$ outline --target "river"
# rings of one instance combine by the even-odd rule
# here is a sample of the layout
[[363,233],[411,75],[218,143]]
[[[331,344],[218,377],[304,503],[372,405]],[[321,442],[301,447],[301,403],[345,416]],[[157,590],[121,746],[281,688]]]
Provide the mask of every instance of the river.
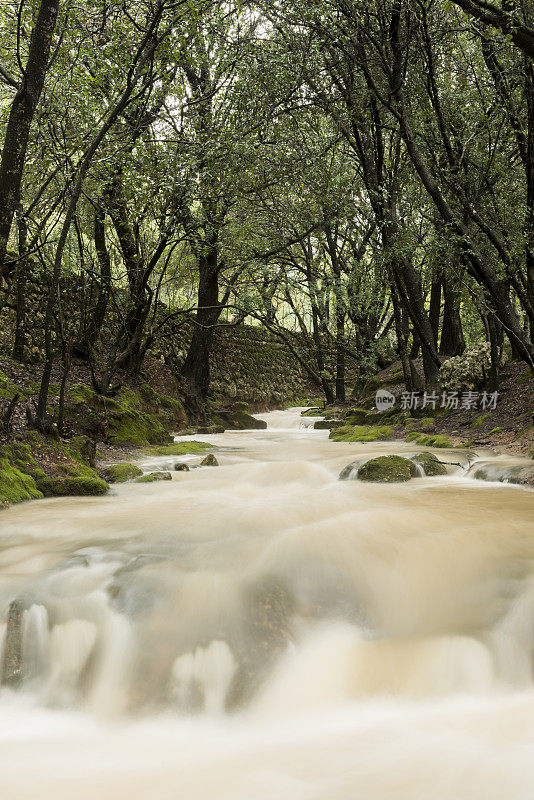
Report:
[[[413,445],[398,443],[347,444],[328,441],[328,432],[301,427],[300,409],[265,414],[269,429],[196,438],[213,442],[220,466],[173,473],[173,482],[118,485],[108,497],[42,500],[3,511],[0,518],[0,639],[5,649],[8,608],[15,598],[21,605],[22,685],[0,692],[0,785],[3,798],[134,800],[177,798],[197,800],[528,800],[534,796],[534,491],[472,479],[457,465],[447,477],[413,479],[409,484],[383,485],[337,480],[340,470],[356,458],[384,453],[414,453]],[[152,458],[140,463],[145,470],[170,468],[177,459]],[[439,457],[467,465],[461,451],[438,451]],[[486,462],[507,463],[486,453]]]

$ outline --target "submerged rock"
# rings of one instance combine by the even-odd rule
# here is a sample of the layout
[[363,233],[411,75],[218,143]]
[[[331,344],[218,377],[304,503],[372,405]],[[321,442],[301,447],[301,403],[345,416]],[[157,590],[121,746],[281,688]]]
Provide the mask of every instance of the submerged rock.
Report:
[[21,683],[23,676],[23,659],[22,644],[23,632],[22,628],[24,609],[23,604],[18,600],[14,600],[9,606],[3,663],[2,668],[2,679],[1,683],[8,686],[15,687]]
[[213,466],[211,467],[219,466],[219,463],[216,458],[213,454],[208,454],[201,462],[200,466]]
[[362,460],[351,462],[351,463],[344,468],[339,475],[339,480],[343,480],[341,481],[356,479],[357,477],[357,472],[362,462]]
[[408,481],[419,474],[417,466],[409,459],[396,455],[389,455],[375,458],[366,462],[359,468],[357,476],[358,480],[369,482],[382,482],[389,483],[404,482]]
[[180,463],[176,463],[174,467],[175,472],[176,471],[182,471],[187,472],[185,471],[190,471],[190,468],[188,464],[182,462]]
[[122,483],[142,475],[143,474],[141,469],[130,463],[124,462],[112,465],[106,468],[104,472],[104,476],[109,483]]
[[140,483],[147,483],[161,481],[168,481],[172,480],[172,476],[170,472],[162,471],[158,471],[160,472],[155,472],[144,475],[141,477],[137,478],[135,482]]
[[433,453],[423,452],[417,454],[410,459],[421,467],[426,477],[427,476],[442,476],[447,475],[447,470],[445,466]]

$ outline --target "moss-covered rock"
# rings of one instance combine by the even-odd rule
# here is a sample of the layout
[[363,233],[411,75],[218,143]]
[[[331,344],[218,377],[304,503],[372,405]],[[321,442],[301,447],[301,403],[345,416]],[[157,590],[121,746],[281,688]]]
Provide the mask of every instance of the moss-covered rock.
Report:
[[223,422],[227,428],[237,430],[263,430],[267,428],[267,422],[258,419],[243,411],[233,410],[231,411],[219,412],[218,416],[221,417]]
[[46,496],[101,496],[106,494],[109,490],[108,484],[103,480],[97,477],[73,476],[58,476],[54,477],[47,477],[39,481],[39,486]]
[[30,496],[23,496],[8,502],[13,502],[45,496],[88,495],[103,495],[109,490],[107,483],[100,478],[97,473],[84,458],[83,452],[90,461],[93,451],[85,437],[77,437],[70,441],[49,440],[36,432],[32,432],[23,440],[16,440],[0,447],[0,457],[24,476]]
[[447,475],[447,470],[444,464],[443,465],[433,453],[423,452],[417,454],[410,459],[421,467],[426,476],[442,476]]
[[[136,446],[143,446],[153,444],[162,444],[172,441],[172,437],[155,414],[140,410],[142,406],[142,398],[140,393],[125,389],[117,399],[100,396],[85,384],[76,384],[70,389],[65,412],[66,419],[77,427],[114,444],[128,444]],[[162,419],[167,419],[166,414],[161,414]]]
[[168,481],[172,480],[172,476],[170,472],[162,471],[158,471],[160,472],[155,472],[144,475],[136,479],[135,483],[148,483],[160,481]]
[[215,466],[219,466],[219,463],[216,458],[213,454],[208,454],[201,462],[200,466],[209,466],[213,467]]
[[301,416],[306,417],[308,417],[323,416],[325,412],[323,408],[313,407],[301,412]]
[[410,480],[418,475],[418,470],[415,464],[409,459],[396,455],[390,455],[386,456],[381,456],[370,460],[361,465],[358,471],[357,476],[358,480],[368,482],[391,483],[405,482]]
[[201,426],[196,429],[196,433],[200,435],[207,435],[220,434],[225,432],[225,427],[222,425],[212,425],[208,426]]
[[190,468],[188,464],[183,462],[179,462],[181,463],[176,463],[174,466],[174,470],[180,472],[186,472],[190,471]]
[[344,414],[343,416],[345,420],[346,424],[355,426],[356,425],[362,425],[365,421],[366,418],[369,413],[366,409],[358,408],[354,408]]
[[333,419],[326,419],[322,420],[317,420],[313,426],[315,430],[334,430],[339,428],[344,427],[345,423],[343,420]]
[[142,470],[133,464],[125,462],[121,462],[107,467],[104,472],[104,476],[108,483],[122,483],[142,475]]
[[351,442],[369,442],[379,440],[384,440],[392,437],[393,433],[392,428],[388,426],[378,426],[374,427],[362,426],[344,426],[331,431],[329,438],[335,441],[342,442],[342,441]]
[[12,504],[43,497],[43,493],[39,491],[33,477],[23,472],[11,464],[9,460],[5,458],[0,458],[0,507],[7,507]]

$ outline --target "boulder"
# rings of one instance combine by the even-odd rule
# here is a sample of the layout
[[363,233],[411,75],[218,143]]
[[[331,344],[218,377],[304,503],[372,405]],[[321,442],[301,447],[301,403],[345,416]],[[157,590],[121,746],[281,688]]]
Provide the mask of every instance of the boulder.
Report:
[[417,454],[410,459],[421,467],[426,477],[427,476],[442,476],[447,475],[447,470],[445,466],[433,453],[423,452]]
[[158,471],[160,472],[155,472],[144,475],[136,479],[136,482],[141,483],[148,483],[160,481],[168,481],[172,480],[172,476],[170,472],[162,471]]
[[202,426],[197,428],[196,433],[202,435],[208,435],[224,433],[226,429],[221,425],[211,425],[209,426]]
[[142,475],[142,470],[131,463],[121,462],[107,467],[104,471],[104,477],[108,483],[121,483],[126,482]]
[[342,427],[346,424],[343,420],[330,419],[316,420],[313,426],[315,430],[334,430],[338,428]]
[[357,472],[362,462],[361,460],[351,462],[351,463],[344,468],[339,475],[339,480],[345,481],[348,480],[355,480],[357,477]]
[[216,458],[213,454],[209,454],[201,461],[200,466],[219,466],[219,463]]
[[185,463],[181,462],[175,464],[174,469],[176,471],[181,471],[185,472],[190,471],[190,467]]
[[39,482],[40,489],[47,496],[54,496],[58,497],[71,496],[101,496],[106,494],[109,490],[108,484],[103,480],[97,477],[88,477],[81,475],[73,476],[55,476],[42,478]]
[[419,475],[417,466],[409,459],[396,455],[389,455],[375,458],[366,462],[359,468],[357,476],[358,480],[368,482],[391,483],[405,482]]
[[263,430],[267,428],[267,423],[263,420],[259,420],[243,411],[225,411],[218,414],[229,429],[240,430]]

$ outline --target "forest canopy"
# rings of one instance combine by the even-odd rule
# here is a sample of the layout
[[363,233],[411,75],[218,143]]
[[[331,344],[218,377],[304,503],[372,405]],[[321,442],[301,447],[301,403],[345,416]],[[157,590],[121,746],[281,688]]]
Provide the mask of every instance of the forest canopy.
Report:
[[[0,248],[1,302],[14,310],[16,321],[10,343],[11,356],[19,362],[41,360],[43,367],[33,425],[47,430],[52,369],[59,362],[67,372],[72,354],[88,360],[96,392],[113,395],[122,369],[138,375],[149,352],[159,354],[179,377],[192,407],[201,407],[210,394],[210,355],[216,326],[263,325],[285,345],[331,402],[345,400],[348,359],[364,374],[398,357],[408,391],[435,385],[444,362],[478,341],[490,343],[492,383],[496,387],[503,347],[534,368],[534,11],[529,0],[321,0],[219,3],[197,0],[6,0],[0,6]],[[35,354],[28,345],[29,297],[38,297],[43,350]],[[182,358],[173,350],[173,337],[180,326],[191,326],[190,345]]]

